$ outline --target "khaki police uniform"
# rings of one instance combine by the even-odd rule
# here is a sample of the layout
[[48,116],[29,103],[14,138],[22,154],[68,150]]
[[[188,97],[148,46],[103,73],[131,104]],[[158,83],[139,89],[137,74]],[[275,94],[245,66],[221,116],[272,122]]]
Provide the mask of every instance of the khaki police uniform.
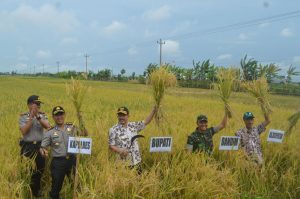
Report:
[[52,158],[51,165],[52,187],[51,186],[50,196],[55,199],[59,199],[59,193],[62,187],[65,175],[70,176],[72,169],[75,169],[76,163],[76,155],[67,153],[68,147],[68,141],[70,136],[75,136],[77,131],[77,127],[74,127],[72,123],[67,123],[64,125],[64,129],[60,129],[56,126],[48,130],[44,136],[41,145],[42,148],[46,148],[50,146],[51,150],[51,154]]
[[[28,133],[22,136],[24,137],[20,140],[21,151],[21,155],[22,155],[29,158],[34,159],[36,165],[36,169],[32,169],[31,183],[30,185],[33,195],[38,195],[38,191],[39,192],[41,187],[40,183],[43,171],[44,171],[45,165],[45,159],[40,155],[39,150],[43,136],[44,129],[38,120],[44,120],[48,121],[48,119],[45,113],[39,111],[39,115],[38,119],[33,117],[32,121],[32,125]],[[23,128],[30,119],[30,114],[31,113],[28,112],[20,114],[19,121],[19,128]]]

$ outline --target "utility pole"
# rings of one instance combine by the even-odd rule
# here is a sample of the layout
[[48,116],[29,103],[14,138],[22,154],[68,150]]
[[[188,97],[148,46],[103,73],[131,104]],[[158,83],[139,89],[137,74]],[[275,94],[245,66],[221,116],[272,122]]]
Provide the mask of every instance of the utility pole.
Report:
[[164,40],[163,42],[161,38],[159,41],[156,42],[160,45],[160,66],[162,66],[162,45],[166,43],[165,42]]
[[60,62],[59,61],[55,62],[57,63],[58,71],[57,73],[59,73],[59,69],[60,65],[59,67]]
[[87,64],[87,60],[89,56],[90,55],[85,54],[84,56],[86,60],[86,77],[88,80],[88,73]]

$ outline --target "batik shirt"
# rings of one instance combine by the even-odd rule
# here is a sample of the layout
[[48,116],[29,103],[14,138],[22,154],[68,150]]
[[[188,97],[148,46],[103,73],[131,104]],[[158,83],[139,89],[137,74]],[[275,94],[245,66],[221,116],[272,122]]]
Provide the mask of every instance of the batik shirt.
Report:
[[141,155],[139,150],[139,146],[137,140],[136,140],[131,144],[131,138],[136,135],[142,130],[146,127],[144,121],[140,121],[138,122],[129,122],[126,127],[125,127],[120,124],[118,124],[112,127],[109,131],[109,137],[108,144],[111,145],[115,146],[120,148],[129,150],[129,153],[126,159],[130,161],[130,165],[135,165],[141,162]]
[[248,129],[245,127],[241,129],[236,132],[236,136],[240,137],[241,144],[242,148],[244,148],[246,152],[249,157],[254,158],[255,161],[259,163],[262,163],[263,160],[262,155],[261,144],[259,135],[266,130],[266,129],[263,123],[262,123],[257,126],[253,127],[252,129]]
[[197,127],[194,132],[189,136],[188,137],[187,142],[187,146],[186,147],[194,152],[204,152],[210,154],[212,153],[213,147],[213,135],[219,131],[220,130],[216,127],[210,127],[212,128],[208,128],[206,131],[202,132],[199,131]]

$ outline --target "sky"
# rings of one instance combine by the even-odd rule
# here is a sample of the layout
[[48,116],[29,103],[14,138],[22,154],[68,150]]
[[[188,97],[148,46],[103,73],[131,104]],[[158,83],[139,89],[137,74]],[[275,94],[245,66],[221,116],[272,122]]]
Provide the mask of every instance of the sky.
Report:
[[[273,63],[278,64],[282,70],[280,74],[284,75],[288,67],[293,64],[300,72],[300,0],[268,0],[170,0],[112,0],[108,1],[96,0],[0,0],[0,72],[7,72],[16,71],[29,73],[45,71],[54,73],[58,71],[57,64],[59,60],[60,71],[67,70],[85,71],[85,53],[89,56],[87,60],[89,70],[96,71],[107,68],[112,69],[114,74],[118,74],[123,67],[129,76],[132,72],[142,74],[149,63],[159,63],[159,46],[157,42],[160,38],[166,43],[162,45],[162,61],[184,67],[192,67],[193,60],[200,61],[210,59],[216,66],[239,66],[240,59],[246,55],[264,64]],[[258,23],[244,27],[230,26],[231,25],[274,16],[295,11],[299,13],[291,17],[287,16],[280,20],[258,20]],[[296,77],[294,81],[300,81],[300,77]],[[227,27],[224,29],[217,29],[221,27]]]

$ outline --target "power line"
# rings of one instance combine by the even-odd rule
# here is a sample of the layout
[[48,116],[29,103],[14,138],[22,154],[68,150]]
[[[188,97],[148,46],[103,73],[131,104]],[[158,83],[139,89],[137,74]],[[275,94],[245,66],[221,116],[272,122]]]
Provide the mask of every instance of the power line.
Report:
[[[260,18],[252,20],[236,23],[224,26],[221,26],[204,30],[200,30],[183,34],[181,34],[170,36],[165,36],[166,38],[173,39],[186,39],[194,37],[202,36],[203,35],[219,33],[227,31],[236,30],[253,26],[265,23],[270,23],[285,20],[292,18],[299,17],[300,15],[300,10],[296,10],[296,11],[289,12],[271,16],[269,17]],[[108,53],[112,54],[114,53],[121,52],[128,49],[128,45],[126,46],[125,46],[110,50],[101,52],[96,52],[89,54],[91,55],[108,54]],[[153,42],[153,39],[148,41],[136,43],[135,46],[147,46]],[[72,60],[78,59],[80,57],[72,57],[66,60],[61,60],[64,62],[69,62]],[[87,72],[87,58],[90,56],[86,54],[84,56],[86,59],[86,74]],[[59,73],[59,62],[57,62],[58,71]],[[160,52],[160,65],[161,63],[161,54]],[[161,46],[163,44],[160,44],[160,48]],[[30,70],[31,72],[31,67]]]

